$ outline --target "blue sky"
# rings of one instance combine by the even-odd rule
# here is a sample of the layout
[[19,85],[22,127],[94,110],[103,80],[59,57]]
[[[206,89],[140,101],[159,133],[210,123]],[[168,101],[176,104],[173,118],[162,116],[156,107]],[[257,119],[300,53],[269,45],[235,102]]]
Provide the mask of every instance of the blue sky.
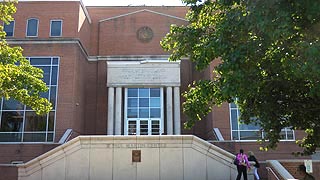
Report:
[[129,6],[127,5],[136,6],[142,5],[151,6],[163,6],[161,5],[168,6],[183,6],[181,0],[82,0],[83,4],[87,6]]

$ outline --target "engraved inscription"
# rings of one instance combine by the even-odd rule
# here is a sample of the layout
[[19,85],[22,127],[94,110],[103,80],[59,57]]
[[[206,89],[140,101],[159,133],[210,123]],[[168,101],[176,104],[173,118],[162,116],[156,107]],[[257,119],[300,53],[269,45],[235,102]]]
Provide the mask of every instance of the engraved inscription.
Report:
[[166,146],[166,144],[150,143],[137,143],[139,144],[134,143],[130,143],[128,144],[105,144],[105,147],[108,148],[165,148]]
[[137,82],[149,80],[150,81],[158,81],[165,77],[168,72],[166,69],[149,69],[143,68],[145,69],[139,68],[135,68],[137,69],[121,69],[121,71],[119,77],[119,78],[133,82]]
[[172,65],[171,67],[166,64],[151,64],[145,63],[147,64],[133,65],[132,67],[124,65],[124,67],[108,67],[107,76],[107,86],[122,85],[159,85],[164,86],[162,85],[179,86],[180,84],[180,71],[179,66]]

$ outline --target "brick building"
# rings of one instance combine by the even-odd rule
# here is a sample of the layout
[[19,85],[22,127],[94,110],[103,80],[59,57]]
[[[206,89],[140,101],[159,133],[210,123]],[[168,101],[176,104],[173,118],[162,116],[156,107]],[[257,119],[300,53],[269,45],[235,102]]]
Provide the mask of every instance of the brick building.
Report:
[[220,107],[214,107],[212,112],[203,121],[199,122],[190,130],[183,129],[183,123],[187,120],[181,110],[183,99],[179,96],[193,80],[209,79],[214,64],[206,70],[202,72],[195,71],[191,62],[186,59],[176,62],[168,62],[168,53],[163,51],[158,42],[168,33],[172,24],[183,25],[188,23],[184,18],[188,9],[184,7],[150,7],[144,6],[130,7],[86,7],[78,0],[58,1],[19,1],[17,12],[14,16],[15,20],[5,27],[9,44],[13,46],[21,46],[24,50],[24,55],[30,60],[31,64],[45,70],[44,79],[50,90],[42,96],[49,98],[54,106],[50,113],[45,116],[38,116],[29,108],[13,100],[1,100],[0,105],[0,118],[1,122],[0,135],[0,164],[6,164],[24,162],[28,161],[72,138],[81,135],[168,135],[193,134],[217,145],[235,154],[240,148],[253,151],[259,160],[276,159],[290,159],[295,158],[290,154],[301,149],[294,143],[296,139],[302,137],[303,133],[287,129],[282,130],[283,138],[277,149],[266,152],[260,152],[256,141],[263,133],[258,126],[238,124],[239,111],[235,104],[224,104]]

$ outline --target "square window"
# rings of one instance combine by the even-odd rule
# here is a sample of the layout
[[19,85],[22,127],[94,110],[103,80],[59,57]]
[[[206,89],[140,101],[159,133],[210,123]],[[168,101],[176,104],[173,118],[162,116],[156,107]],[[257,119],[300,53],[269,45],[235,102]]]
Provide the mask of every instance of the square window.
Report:
[[50,75],[51,68],[48,66],[39,66],[37,67],[43,70],[43,79],[42,80],[48,85],[50,85],[50,77],[51,73]]
[[128,109],[127,112],[127,118],[137,118],[138,116],[138,109],[136,108],[131,108],[133,109]]
[[150,91],[150,97],[160,97],[160,89],[158,88],[151,88]]
[[5,110],[24,110],[24,105],[18,101],[14,99],[11,98],[7,100],[3,99],[3,105],[2,109]]
[[62,20],[51,20],[50,23],[50,36],[53,37],[57,37],[62,36]]
[[0,142],[21,142],[22,137],[22,133],[20,132],[16,133],[0,133]]
[[129,109],[131,107],[138,107],[138,99],[136,98],[128,98],[128,105]]
[[139,109],[139,118],[149,118],[149,109],[147,108],[143,108]]
[[42,116],[37,115],[34,111],[30,111],[32,112],[26,112],[25,116],[26,120],[25,121],[25,131],[46,131],[47,123],[47,117],[46,115]]
[[128,124],[128,135],[136,135],[136,121],[129,121]]
[[129,88],[128,91],[128,97],[138,97],[138,89],[136,88]]
[[11,21],[9,24],[4,23],[3,28],[4,26],[4,30],[6,33],[6,37],[13,37],[14,33],[14,27],[15,21]]
[[51,65],[51,58],[30,58],[30,64],[35,66],[44,65],[48,65],[46,66]]
[[37,19],[31,18],[33,19],[28,19],[27,24],[27,37],[34,37],[38,36],[38,19]]
[[153,118],[160,118],[161,117],[161,113],[160,108],[151,108],[150,111],[150,117]]
[[140,88],[139,91],[139,97],[149,97],[149,88]]
[[46,140],[46,134],[45,132],[42,132],[38,133],[24,133],[23,140],[25,142],[45,142]]
[[139,101],[139,107],[149,107],[149,98],[140,98]]
[[57,58],[53,58],[53,60],[52,64],[54,65],[58,65],[59,61],[59,59]]
[[161,103],[160,105],[160,98],[150,98],[150,107],[160,107]]
[[23,123],[24,113],[23,111],[4,111],[3,113],[2,111],[1,122],[1,126],[0,131],[3,132],[22,132],[23,127]]

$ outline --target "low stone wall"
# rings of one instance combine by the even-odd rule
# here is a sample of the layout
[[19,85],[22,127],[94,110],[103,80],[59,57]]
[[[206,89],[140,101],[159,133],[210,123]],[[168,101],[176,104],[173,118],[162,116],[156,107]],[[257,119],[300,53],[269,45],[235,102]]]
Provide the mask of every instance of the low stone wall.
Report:
[[69,180],[73,179],[80,180],[91,180],[95,179],[116,180],[136,179],[137,180],[207,180],[211,179],[228,180],[235,180],[237,173],[235,167],[232,163],[234,155],[197,137],[185,135],[187,136],[80,136],[26,163],[19,166],[18,180],[25,180],[38,179],[47,180]]

